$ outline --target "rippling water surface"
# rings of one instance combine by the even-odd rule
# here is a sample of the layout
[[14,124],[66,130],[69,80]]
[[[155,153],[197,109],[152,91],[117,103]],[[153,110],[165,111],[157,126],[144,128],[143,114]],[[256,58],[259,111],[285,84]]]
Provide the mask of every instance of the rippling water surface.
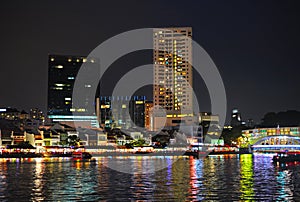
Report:
[[[223,155],[213,156],[203,159],[182,158],[174,157],[134,157],[117,159],[106,157],[97,159],[96,163],[86,162],[73,162],[69,159],[58,158],[50,159],[29,159],[21,161],[17,159],[0,159],[0,201],[136,201],[201,201],[205,200],[230,201],[256,200],[269,201],[300,201],[300,165],[272,165],[271,156],[263,155]],[[133,174],[119,172],[109,167],[111,160],[121,165],[125,162],[129,163],[137,172]],[[159,164],[164,164],[166,168],[153,172],[149,172]]]

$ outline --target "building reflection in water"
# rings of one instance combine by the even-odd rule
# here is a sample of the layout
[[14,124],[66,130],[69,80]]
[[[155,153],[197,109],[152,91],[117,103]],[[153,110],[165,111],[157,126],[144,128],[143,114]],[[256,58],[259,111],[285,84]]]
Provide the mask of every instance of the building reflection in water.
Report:
[[252,154],[243,154],[245,155],[240,155],[240,175],[241,177],[240,182],[240,186],[241,200],[253,200],[255,194],[253,188],[254,184],[253,175],[253,161]]
[[284,201],[288,199],[293,196],[293,192],[291,189],[291,188],[293,184],[292,179],[292,174],[290,170],[281,170],[279,171],[278,171],[276,176],[277,186],[278,186],[276,196],[277,196],[276,200],[280,201]]
[[6,161],[6,159],[2,159],[4,158],[0,159],[0,199],[1,201],[5,199],[5,195],[7,188],[7,181],[8,169]]
[[[264,155],[223,155],[219,156],[212,156],[202,159],[171,157],[158,157],[154,158],[142,157],[114,159],[114,164],[123,165],[125,160],[133,168],[143,172],[127,173],[119,172],[109,167],[112,159],[108,157],[98,158],[97,163],[93,164],[86,162],[73,162],[62,159],[44,160],[37,159],[33,162],[20,162],[16,160],[0,162],[0,201],[39,201],[43,200],[50,201],[115,201],[115,199],[122,201],[201,201],[205,200],[210,201],[299,201],[300,166],[294,165],[282,167],[272,164],[271,157]],[[154,173],[145,171],[160,168],[161,165],[166,165],[164,169],[158,170]]]
[[45,165],[42,161],[44,160],[40,158],[36,158],[35,161],[36,162],[35,167],[35,171],[33,174],[33,185],[34,183],[32,190],[32,201],[41,201],[45,200],[45,196],[43,192],[44,186],[44,182],[43,178],[45,170]]
[[192,157],[189,158],[190,172],[190,180],[189,197],[190,195],[189,200],[200,200],[200,201],[204,199],[204,197],[200,195],[200,192],[203,186],[202,180],[201,180],[203,176],[203,161],[201,160],[196,160]]

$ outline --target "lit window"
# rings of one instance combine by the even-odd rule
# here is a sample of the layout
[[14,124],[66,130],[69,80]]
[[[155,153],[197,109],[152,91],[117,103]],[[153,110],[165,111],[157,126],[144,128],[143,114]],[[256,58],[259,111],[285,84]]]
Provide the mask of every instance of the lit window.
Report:
[[71,62],[73,60],[70,58],[69,57],[68,62]]
[[72,99],[67,97],[65,99],[66,101],[70,101]]
[[68,80],[74,80],[76,78],[72,77],[68,77]]
[[60,69],[64,68],[63,67],[63,65],[58,65],[56,66],[55,67],[55,68]]
[[87,60],[86,58],[83,58],[83,59],[84,64]]
[[143,104],[145,102],[143,101],[137,101],[134,103],[139,104]]
[[89,84],[85,84],[85,88],[90,88],[92,86]]
[[54,61],[54,58],[49,59],[52,61]]
[[65,84],[56,84],[54,85],[60,87],[65,86]]

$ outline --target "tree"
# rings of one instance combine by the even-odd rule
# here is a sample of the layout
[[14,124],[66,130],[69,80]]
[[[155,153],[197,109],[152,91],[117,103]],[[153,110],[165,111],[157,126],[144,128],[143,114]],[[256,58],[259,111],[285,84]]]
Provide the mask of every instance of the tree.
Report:
[[246,129],[245,128],[244,126],[237,126],[230,129],[224,129],[222,132],[221,136],[224,140],[224,143],[230,145],[233,143],[231,142],[237,142],[239,137],[243,136],[242,135],[242,130]]
[[67,141],[68,145],[71,146],[78,146],[81,140],[77,135],[70,135],[72,136],[68,136]]
[[140,138],[141,139],[134,140],[132,143],[133,146],[145,146],[146,141],[145,140]]

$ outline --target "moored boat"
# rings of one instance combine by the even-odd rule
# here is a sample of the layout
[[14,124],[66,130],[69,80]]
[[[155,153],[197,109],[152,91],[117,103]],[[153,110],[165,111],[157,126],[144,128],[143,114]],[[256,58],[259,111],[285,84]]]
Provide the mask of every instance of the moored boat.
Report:
[[199,143],[195,144],[190,145],[189,149],[184,153],[184,155],[193,156],[202,156],[213,155],[232,154],[238,154],[251,153],[247,150],[249,149],[241,149],[235,146],[221,145],[214,145]]
[[95,161],[95,159],[93,159],[91,154],[88,152],[76,151],[78,152],[73,152],[72,155],[72,159],[76,161]]

